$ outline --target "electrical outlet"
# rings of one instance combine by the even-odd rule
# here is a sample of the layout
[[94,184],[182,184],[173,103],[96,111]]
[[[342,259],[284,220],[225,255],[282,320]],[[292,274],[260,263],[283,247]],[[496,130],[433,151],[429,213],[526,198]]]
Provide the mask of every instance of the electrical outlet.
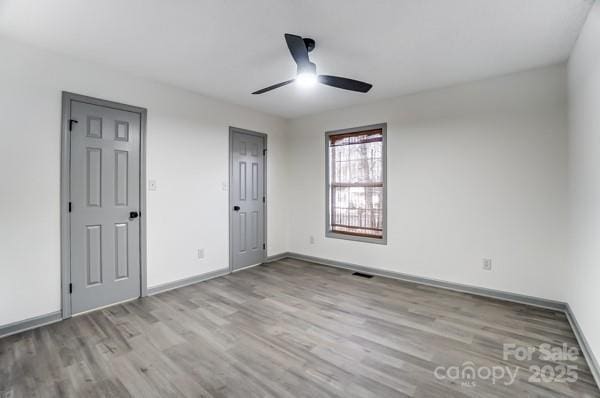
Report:
[[488,258],[484,258],[483,261],[482,267],[484,270],[491,271],[492,269],[492,260]]
[[197,254],[198,259],[203,259],[204,257],[204,249],[198,249]]
[[309,242],[310,244],[314,244],[315,243],[315,239],[314,236],[311,235],[309,238]]

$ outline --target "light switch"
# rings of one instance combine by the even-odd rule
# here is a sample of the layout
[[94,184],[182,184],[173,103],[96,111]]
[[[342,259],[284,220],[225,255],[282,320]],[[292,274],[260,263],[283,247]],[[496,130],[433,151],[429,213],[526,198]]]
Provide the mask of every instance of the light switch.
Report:
[[156,180],[149,180],[148,183],[148,190],[151,191],[156,191],[157,189],[157,184]]

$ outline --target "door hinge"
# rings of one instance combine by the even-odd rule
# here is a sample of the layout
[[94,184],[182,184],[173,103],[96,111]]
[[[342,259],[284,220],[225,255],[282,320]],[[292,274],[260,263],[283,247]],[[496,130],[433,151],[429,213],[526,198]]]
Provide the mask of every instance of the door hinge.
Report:
[[268,149],[263,149],[263,156],[266,156],[267,150]]
[[262,201],[264,204],[266,201],[266,200],[265,196],[263,196]]
[[68,205],[68,212],[71,213],[72,211],[72,202],[69,202]]
[[69,294],[72,294],[73,288],[72,283],[69,283]]
[[263,244],[263,250],[267,249],[266,248],[266,244],[264,242]]
[[74,123],[78,123],[78,121],[74,119],[70,119],[69,122],[69,131],[72,131],[73,125]]

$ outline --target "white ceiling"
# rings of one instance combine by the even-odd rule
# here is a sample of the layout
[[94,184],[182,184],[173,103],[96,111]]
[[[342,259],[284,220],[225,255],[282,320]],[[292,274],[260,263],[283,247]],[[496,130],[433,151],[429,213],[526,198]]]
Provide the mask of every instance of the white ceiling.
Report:
[[[142,76],[176,85],[206,95],[285,117],[293,117],[375,100],[560,62],[567,59],[593,0],[148,0],[0,0],[0,34],[56,51],[108,65]],[[354,78],[372,83],[374,88],[366,95],[322,86],[307,91],[292,85],[258,96],[250,95],[252,91],[293,77],[296,69],[282,37],[285,32],[315,38],[317,48],[310,54],[320,73]]]

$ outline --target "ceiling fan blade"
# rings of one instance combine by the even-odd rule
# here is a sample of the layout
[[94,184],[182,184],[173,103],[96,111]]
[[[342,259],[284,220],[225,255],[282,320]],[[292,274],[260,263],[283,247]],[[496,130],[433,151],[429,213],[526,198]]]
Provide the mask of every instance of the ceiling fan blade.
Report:
[[318,81],[323,84],[334,87],[347,90],[360,92],[365,93],[369,91],[372,87],[371,84],[347,78],[340,77],[327,75],[318,75]]
[[306,45],[301,36],[299,36],[285,33],[284,35],[286,42],[291,54],[297,65],[302,66],[306,65],[310,63],[308,52]]
[[285,81],[259,90],[252,93],[253,94],[261,94],[272,90],[289,84],[295,81],[295,79],[290,79],[292,80]]

